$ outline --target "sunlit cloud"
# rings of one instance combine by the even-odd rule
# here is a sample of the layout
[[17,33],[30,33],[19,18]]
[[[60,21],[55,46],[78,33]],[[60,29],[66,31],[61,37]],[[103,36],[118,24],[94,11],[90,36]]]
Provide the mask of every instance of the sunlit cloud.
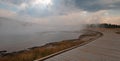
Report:
[[52,5],[52,1],[50,0],[36,0],[32,3],[36,5],[46,5],[44,6],[48,5],[46,6],[51,5]]
[[12,17],[13,17],[17,15],[15,12],[7,11],[9,10],[0,9],[0,17],[9,17],[7,18]]
[[[30,20],[27,18],[31,18],[33,19],[29,21],[36,22],[35,20],[37,19],[37,21],[49,23],[52,21],[60,23],[60,22],[63,23],[61,22],[68,24],[68,22],[71,23],[76,24],[78,24],[76,23],[81,24],[81,22],[88,23],[93,23],[104,22],[104,21],[99,19],[104,18],[107,16],[109,17],[113,16],[114,17],[115,15],[119,17],[120,16],[119,13],[120,8],[119,10],[120,5],[119,3],[120,1],[118,0],[113,0],[115,1],[111,0],[0,0],[0,8],[1,12],[0,16],[5,17],[9,17],[12,16],[14,18],[21,18],[21,17],[25,19]],[[111,22],[109,21],[115,22],[111,20],[114,18],[107,20],[107,21]],[[119,22],[117,19],[116,22],[117,20],[119,24]],[[9,12],[10,14],[7,14]],[[16,13],[14,14],[11,13]],[[5,15],[6,13],[6,16]]]

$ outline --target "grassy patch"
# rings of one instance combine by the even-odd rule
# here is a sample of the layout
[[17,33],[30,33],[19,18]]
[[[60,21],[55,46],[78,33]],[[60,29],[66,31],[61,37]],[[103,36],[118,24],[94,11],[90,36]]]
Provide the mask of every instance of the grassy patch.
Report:
[[85,41],[78,41],[80,42],[76,41],[71,41],[67,40],[65,41],[57,42],[46,44],[46,45],[41,47],[31,48],[30,50],[26,51],[25,51],[18,53],[17,52],[9,55],[3,56],[5,57],[0,57],[0,61],[32,61],[36,59],[44,57],[59,51],[66,49],[79,44],[83,43]]

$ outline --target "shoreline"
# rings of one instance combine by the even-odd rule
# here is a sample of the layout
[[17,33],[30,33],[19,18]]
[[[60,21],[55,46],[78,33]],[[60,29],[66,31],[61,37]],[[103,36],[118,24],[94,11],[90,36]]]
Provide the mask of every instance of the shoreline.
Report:
[[8,51],[5,53],[10,53],[19,51],[24,50],[28,50],[28,48],[34,47],[38,46],[39,47],[49,43],[55,42],[59,42],[63,40],[76,39],[82,34],[82,32],[77,30],[78,31],[47,31],[49,32],[45,31],[41,32],[36,32],[32,34],[28,35],[29,34],[25,34],[25,36],[23,35],[24,36],[20,35],[16,34],[18,35],[12,35],[4,36],[4,34],[2,38],[2,35],[0,40],[2,41],[0,44],[0,51]]
[[[97,38],[95,36],[99,34],[98,38],[99,37],[102,35],[100,32],[87,30],[86,33],[85,33],[81,35],[80,35],[78,39],[67,40],[59,41],[61,42],[56,42],[48,43],[42,46],[37,46],[29,48],[26,50],[21,50],[16,52],[8,53],[2,53],[1,57],[3,58],[7,58],[5,57],[10,58],[8,57],[13,58],[13,61],[14,59],[15,61],[14,56],[24,55],[27,56],[25,55],[29,56],[29,54],[33,54],[30,56],[35,56],[35,57],[31,59],[29,58],[28,58],[25,60],[30,59],[29,61],[33,61],[33,60],[45,57],[60,51],[71,48],[72,47],[79,45],[88,41],[92,41],[90,40],[94,41],[91,39]],[[41,57],[40,55],[41,53]],[[4,59],[2,60],[4,61]]]
[[[89,41],[86,41],[80,44],[52,54],[39,59],[33,61],[43,61],[49,59],[50,58],[79,47],[89,43],[90,42],[94,41],[95,40],[104,35],[102,33],[98,32],[99,33],[99,37],[93,38],[92,39],[89,39]],[[86,35],[80,35],[80,37],[77,40],[79,40],[85,36],[86,36]],[[93,35],[89,35],[89,36],[93,36]],[[96,31],[93,31],[96,32]],[[87,35],[88,36],[88,35]]]

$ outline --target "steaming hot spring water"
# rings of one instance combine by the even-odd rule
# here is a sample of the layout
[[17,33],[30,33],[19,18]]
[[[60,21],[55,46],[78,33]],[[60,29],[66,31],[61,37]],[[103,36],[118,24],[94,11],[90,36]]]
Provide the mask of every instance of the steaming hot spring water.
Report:
[[71,27],[73,26],[64,27],[66,26],[57,27],[55,26],[56,27],[50,26],[44,26],[34,25],[34,26],[30,24],[27,25],[19,23],[17,21],[17,24],[14,20],[13,22],[11,21],[1,21],[2,25],[0,25],[0,51],[4,50],[8,50],[6,51],[10,52],[22,50],[24,50],[28,48],[37,46],[41,46],[47,43],[56,42],[69,39],[74,39],[78,38],[81,33],[80,32],[76,32],[76,31],[80,31],[80,26],[76,27],[76,26]]

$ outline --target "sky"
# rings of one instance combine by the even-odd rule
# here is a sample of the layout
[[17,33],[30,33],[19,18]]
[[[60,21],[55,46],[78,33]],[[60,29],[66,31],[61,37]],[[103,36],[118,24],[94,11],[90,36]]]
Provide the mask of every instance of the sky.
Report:
[[0,0],[0,18],[15,19],[13,20],[25,21],[33,23],[35,23],[43,25],[49,25],[53,26],[60,25],[67,25],[65,26],[74,25],[84,24],[99,23],[105,23],[120,24],[120,0]]

